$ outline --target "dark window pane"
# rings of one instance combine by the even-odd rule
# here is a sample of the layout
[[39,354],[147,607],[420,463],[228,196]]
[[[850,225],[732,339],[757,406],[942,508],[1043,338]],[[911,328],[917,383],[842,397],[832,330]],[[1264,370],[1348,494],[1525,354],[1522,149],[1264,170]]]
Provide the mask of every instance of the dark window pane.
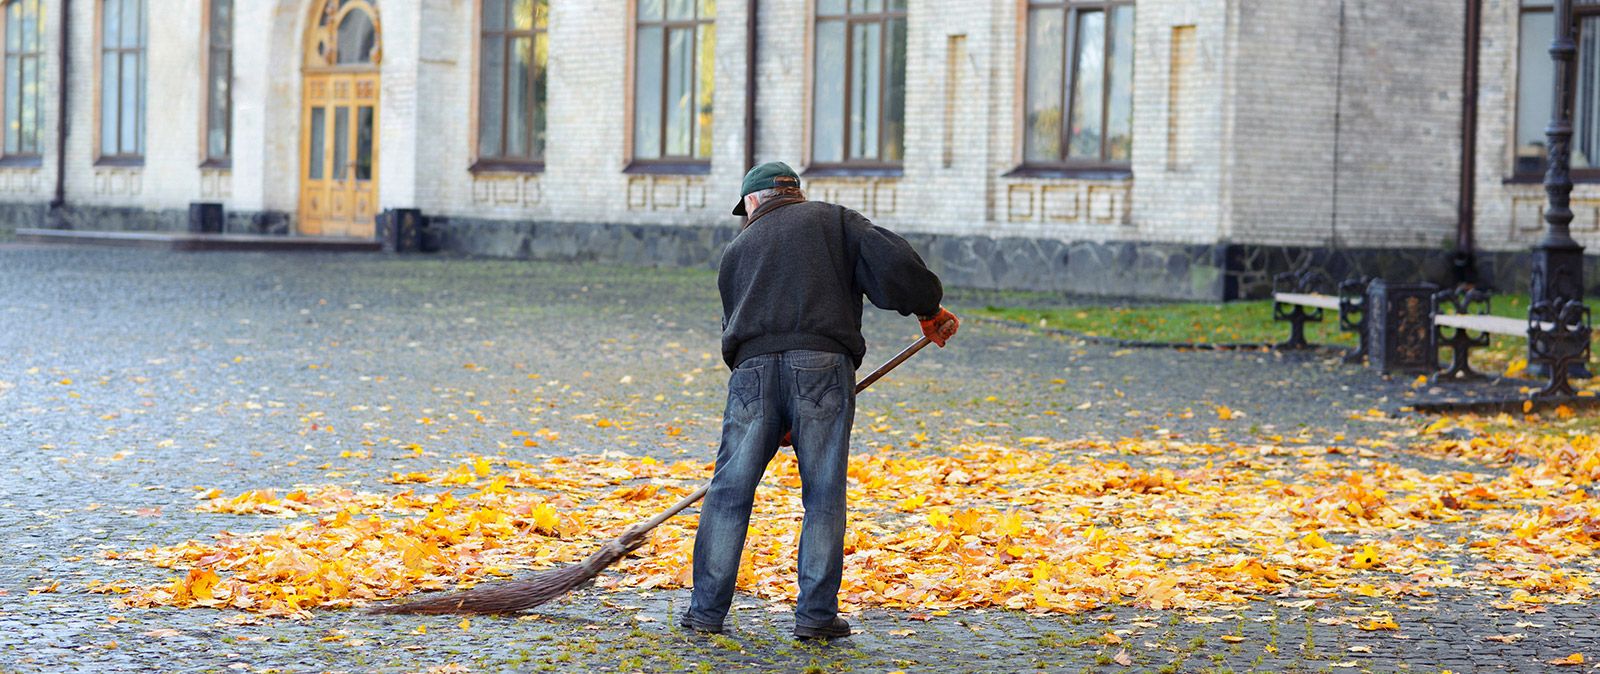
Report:
[[1551,12],[1531,12],[1522,14],[1520,31],[1515,172],[1520,173],[1538,173],[1543,171],[1547,155],[1545,128],[1551,118],[1552,102],[1553,64],[1547,50],[1554,33],[1554,18]]
[[883,0],[850,0],[851,13],[870,13],[881,12],[883,8]]
[[121,26],[121,45],[125,48],[134,48],[142,46],[142,34],[144,18],[144,0],[123,0],[123,6]]
[[482,22],[484,31],[502,31],[506,25],[505,16],[507,0],[482,0]]
[[504,153],[501,143],[503,118],[505,65],[504,60],[504,40],[497,36],[485,36],[482,41],[482,60],[480,68],[479,129],[479,154],[483,157],[498,157]]
[[534,13],[534,0],[511,0],[511,11],[510,24],[513,29],[520,31],[529,31],[533,29],[535,20]]
[[139,118],[142,106],[140,98],[142,71],[142,60],[139,52],[124,52],[122,58],[120,91],[121,95],[119,142],[118,154],[138,154],[141,147],[140,139],[141,126]]
[[1076,49],[1070,134],[1068,145],[1068,156],[1074,158],[1099,159],[1101,154],[1103,114],[1105,15],[1099,11],[1079,12],[1075,37]]
[[660,21],[663,17],[664,0],[638,0],[638,20],[643,21]]
[[533,141],[531,154],[532,158],[543,158],[546,138],[547,80],[546,76],[548,60],[548,35],[542,32],[536,35],[534,73],[534,80],[531,86],[534,98],[533,108],[532,131]]
[[816,0],[816,10],[818,14],[825,15],[832,15],[843,14],[845,11],[845,0]]
[[1571,168],[1587,168],[1600,158],[1600,82],[1595,78],[1600,77],[1600,17],[1584,17],[1580,25],[1579,52],[1577,62],[1576,92],[1571,159]]
[[708,23],[699,26],[697,38],[696,89],[696,141],[695,156],[702,159],[710,157],[713,146],[712,124],[713,120],[714,76],[715,27]]
[[357,109],[357,140],[355,174],[355,179],[363,181],[372,180],[372,161],[374,109],[370,106],[362,106]]
[[348,174],[349,152],[349,108],[340,106],[335,109],[333,144],[332,174],[334,180],[345,180]]
[[5,153],[10,154],[20,152],[19,145],[21,133],[21,108],[19,104],[21,83],[21,56],[7,55],[5,63],[5,97],[4,101],[5,113]]
[[124,0],[105,0],[102,6],[102,25],[101,40],[103,48],[114,48],[119,44],[121,29],[121,16]]
[[891,19],[884,23],[888,32],[886,40],[887,62],[885,66],[888,70],[884,73],[885,89],[883,99],[884,114],[883,161],[897,162],[903,159],[904,123],[905,117],[906,25],[905,19]]
[[19,0],[16,4],[22,7],[22,35],[23,49],[30,52],[38,52],[41,48],[41,38],[42,24],[40,19],[41,11],[40,0]]
[[230,112],[229,79],[231,52],[222,50],[213,50],[211,59],[208,116],[207,151],[209,158],[224,158],[229,154],[228,143],[228,129]]
[[690,155],[693,124],[692,108],[693,68],[693,29],[671,29],[668,34],[666,101],[665,148],[662,155],[680,157]]
[[348,13],[339,25],[337,36],[337,64],[349,64],[370,63],[373,51],[376,46],[376,32],[372,21],[365,11],[358,10]]
[[887,0],[886,11],[897,12],[904,12],[907,8],[907,4],[906,0]]
[[[40,106],[38,85],[39,77],[39,58],[35,56],[22,57],[20,76],[21,87],[19,128],[20,136],[18,151],[28,153],[38,153],[39,107]],[[7,101],[16,101],[17,98],[8,96]],[[7,86],[8,92],[10,88],[9,82]]]
[[635,74],[634,155],[638,158],[659,158],[662,152],[661,141],[661,109],[663,92],[662,71],[662,29],[658,27],[642,27],[638,29]]
[[324,176],[325,140],[325,107],[313,107],[311,111],[311,123],[309,146],[308,151],[309,155],[308,180],[321,180]]
[[841,162],[844,158],[843,120],[845,85],[845,24],[840,21],[818,22],[816,29],[816,59],[813,83],[813,161],[820,163]]
[[1114,7],[1111,13],[1112,25],[1111,61],[1108,68],[1109,76],[1108,107],[1106,117],[1107,159],[1114,161],[1129,161],[1131,154],[1132,126],[1133,50],[1134,7],[1130,5]]
[[1031,9],[1028,27],[1026,100],[1025,104],[1024,161],[1051,162],[1060,160],[1064,99],[1063,87],[1064,13],[1060,8]]
[[849,126],[850,148],[849,159],[879,159],[881,44],[882,25],[874,22],[852,25],[852,70],[850,74],[850,111]]
[[533,46],[531,37],[521,37],[510,40],[510,71],[507,78],[506,103],[506,137],[504,150],[506,155],[524,157],[530,154],[530,137],[533,97],[530,87],[532,82]]
[[5,47],[8,52],[17,52],[22,50],[22,21],[21,16],[22,2],[14,2],[6,7],[6,26]]
[[211,44],[218,47],[225,47],[231,45],[232,11],[232,0],[212,0],[210,18],[209,36]]
[[695,4],[694,0],[667,0],[667,20],[676,21],[692,20],[694,16]]
[[118,131],[119,127],[118,114],[120,109],[118,87],[121,81],[120,70],[120,59],[115,51],[103,52],[101,79],[101,119],[100,130],[102,155],[118,155]]

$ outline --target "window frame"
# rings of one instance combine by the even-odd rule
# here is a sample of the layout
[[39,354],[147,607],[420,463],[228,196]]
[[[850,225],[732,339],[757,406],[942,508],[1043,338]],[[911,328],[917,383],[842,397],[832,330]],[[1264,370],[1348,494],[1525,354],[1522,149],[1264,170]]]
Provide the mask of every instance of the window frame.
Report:
[[[4,95],[11,76],[10,69],[4,65],[14,54],[19,60],[19,78],[22,63],[26,58],[35,62],[34,82],[36,86],[35,107],[36,140],[34,152],[22,151],[20,138],[17,152],[7,152],[9,125],[0,134],[0,166],[41,166],[43,157],[44,106],[42,87],[44,79],[45,38],[46,32],[44,24],[45,8],[44,2],[40,0],[37,5],[38,13],[34,18],[38,32],[35,43],[37,50],[30,52],[23,49],[12,53],[8,42],[0,43],[4,61],[0,61],[0,125],[8,118],[13,103],[21,107],[23,84],[18,85],[18,101],[11,101]],[[26,0],[0,0],[0,36],[9,36],[9,10],[11,6]],[[19,112],[19,129],[22,123]]]
[[[471,143],[473,162],[468,168],[469,172],[539,173],[544,171],[549,140],[547,135],[543,151],[526,156],[505,154],[508,127],[507,110],[509,103],[505,96],[512,68],[509,58],[509,40],[513,38],[526,38],[531,41],[535,55],[540,37],[549,45],[549,23],[551,19],[548,0],[533,0],[535,20],[531,29],[525,31],[513,29],[508,21],[500,31],[486,29],[484,1],[476,0],[474,63],[472,82],[472,114]],[[482,147],[484,87],[483,72],[485,38],[492,34],[502,39],[503,70],[500,80],[501,93],[500,141],[501,155],[483,155]],[[544,95],[546,114],[544,120],[546,133],[548,129],[549,83],[548,62],[541,67],[536,58],[531,72],[535,81],[541,80],[538,74],[543,69]],[[531,140],[539,129],[530,118],[527,131]],[[541,2],[545,7],[545,21],[542,26],[537,20]],[[505,0],[505,10],[509,19],[512,0]],[[527,89],[529,97],[534,96],[534,88],[530,85]]]
[[[903,21],[906,43],[905,59],[909,65],[911,47],[909,14],[910,0],[906,0],[905,9],[890,10],[890,0],[882,0],[882,10],[875,12],[852,12],[849,5],[855,0],[841,0],[842,13],[824,15],[815,0],[810,0],[810,33],[807,38],[806,61],[807,82],[805,155],[808,160],[805,174],[817,176],[850,176],[863,175],[892,177],[902,175],[906,155],[905,132],[908,125],[904,119],[901,124],[900,160],[883,160],[888,128],[885,117],[884,93],[887,89],[888,57],[888,21],[896,19]],[[815,160],[816,126],[818,122],[815,111],[818,94],[816,90],[816,47],[820,25],[826,22],[840,22],[844,27],[843,89],[839,97],[842,110],[840,135],[843,151],[841,160],[822,162]],[[852,134],[849,121],[854,85],[854,25],[872,22],[879,25],[878,116],[878,159],[849,159]],[[905,84],[902,96],[909,98],[909,85]],[[902,100],[902,105],[909,111],[908,101]]]
[[[1110,138],[1101,137],[1099,157],[1094,159],[1068,157],[1071,138],[1071,116],[1076,97],[1077,69],[1081,46],[1078,39],[1078,19],[1084,11],[1100,11],[1105,18],[1102,63],[1106,71],[1102,74],[1100,128],[1107,129],[1112,91],[1109,68],[1115,46],[1113,10],[1125,6],[1133,10],[1134,29],[1130,54],[1137,50],[1138,3],[1134,0],[1019,0],[1018,33],[1018,60],[1022,66],[1017,70],[1016,100],[1015,169],[1006,175],[1054,177],[1082,177],[1094,179],[1110,179],[1130,177],[1132,168],[1132,132],[1130,128],[1130,157],[1125,160],[1109,159]],[[1028,84],[1035,65],[1030,56],[1031,14],[1034,9],[1056,9],[1063,12],[1062,116],[1059,159],[1053,160],[1029,160],[1026,155],[1028,132],[1026,127]],[[1129,97],[1132,104],[1137,73],[1133,72],[1134,80],[1130,82]]]
[[[710,172],[712,156],[696,157],[693,152],[702,139],[698,121],[691,123],[690,155],[670,155],[666,153],[668,114],[668,98],[666,88],[669,77],[671,45],[668,37],[673,29],[689,29],[692,37],[689,53],[693,68],[692,85],[697,91],[701,75],[698,58],[700,46],[700,27],[716,31],[716,11],[709,17],[701,16],[700,0],[690,0],[694,11],[694,19],[668,19],[669,0],[662,0],[662,17],[658,20],[641,19],[639,13],[639,0],[628,0],[628,71],[626,99],[627,105],[627,136],[625,173],[702,175]],[[661,46],[660,99],[658,109],[658,151],[651,157],[638,157],[639,143],[635,110],[637,109],[639,76],[637,65],[640,52],[638,38],[641,28],[661,28]],[[715,110],[709,131],[713,136],[712,155],[714,151]],[[692,117],[697,106],[691,106]]]
[[[205,0],[202,6],[202,48],[205,52],[201,67],[201,78],[205,106],[200,122],[200,168],[230,169],[233,146],[233,96],[235,32],[236,17],[234,0],[220,0],[230,3],[227,43],[219,47],[211,29],[214,6],[219,0]],[[210,145],[210,133],[215,127],[211,118],[212,106],[212,76],[218,52],[226,52],[228,85],[226,89],[223,114],[224,150],[221,155],[212,155]]]
[[[94,137],[96,166],[143,166],[147,147],[148,95],[148,34],[149,0],[98,0],[96,4],[95,29],[94,95],[95,113]],[[126,53],[136,54],[140,73],[137,85],[138,100],[134,108],[137,140],[134,152],[120,152],[123,148],[121,134],[122,90],[120,72],[120,62]],[[104,31],[107,2],[135,2],[139,10],[138,44],[133,47],[108,47]],[[118,105],[117,110],[118,153],[108,155],[105,151],[104,124],[105,68],[106,56],[114,52],[119,60],[119,78],[117,84]]]

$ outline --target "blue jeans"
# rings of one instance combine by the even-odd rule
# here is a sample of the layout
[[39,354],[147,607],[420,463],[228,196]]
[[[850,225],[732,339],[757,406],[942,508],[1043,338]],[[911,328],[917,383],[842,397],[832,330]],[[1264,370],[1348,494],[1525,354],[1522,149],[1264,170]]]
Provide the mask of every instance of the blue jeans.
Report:
[[790,429],[802,484],[804,514],[798,553],[799,596],[796,611],[796,625],[812,627],[827,626],[836,617],[843,564],[843,542],[846,519],[846,483],[849,442],[855,407],[853,362],[847,355],[818,351],[796,350],[747,358],[731,375],[720,449],[711,486],[701,508],[693,556],[693,594],[686,618],[697,625],[720,627],[729,612],[756,489],[786,430]]

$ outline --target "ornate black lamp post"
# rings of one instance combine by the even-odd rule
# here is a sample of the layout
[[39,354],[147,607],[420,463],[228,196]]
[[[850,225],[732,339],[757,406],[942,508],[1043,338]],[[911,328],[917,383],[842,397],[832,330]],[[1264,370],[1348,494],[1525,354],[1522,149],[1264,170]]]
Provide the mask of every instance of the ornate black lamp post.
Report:
[[1565,375],[1588,376],[1585,366],[1589,353],[1589,311],[1582,303],[1584,295],[1583,247],[1571,237],[1569,227],[1574,216],[1570,208],[1570,196],[1573,186],[1570,174],[1570,159],[1573,130],[1571,110],[1573,106],[1572,75],[1577,48],[1573,33],[1573,0],[1557,0],[1555,7],[1556,34],[1549,51],[1554,61],[1553,112],[1547,131],[1549,155],[1544,185],[1549,199],[1545,214],[1546,232],[1533,251],[1529,324],[1529,362],[1533,371],[1553,371],[1555,375],[1543,394],[1574,394]]
[[1547,128],[1549,155],[1544,185],[1548,196],[1548,206],[1544,214],[1547,226],[1544,236],[1534,250],[1531,287],[1532,303],[1559,306],[1571,300],[1581,300],[1583,296],[1583,247],[1570,236],[1569,227],[1574,216],[1570,208],[1570,196],[1573,186],[1570,174],[1570,158],[1573,129],[1571,110],[1573,101],[1571,75],[1577,49],[1573,35],[1572,0],[1557,0],[1555,10],[1556,36],[1549,50],[1554,62],[1554,101],[1552,118]]

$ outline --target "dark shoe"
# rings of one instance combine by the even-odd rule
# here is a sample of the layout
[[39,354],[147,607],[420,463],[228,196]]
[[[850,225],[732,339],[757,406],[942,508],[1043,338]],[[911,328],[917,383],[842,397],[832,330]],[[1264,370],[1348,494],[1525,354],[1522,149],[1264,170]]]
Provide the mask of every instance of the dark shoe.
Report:
[[836,616],[829,624],[821,626],[814,626],[796,625],[794,632],[795,637],[801,639],[833,639],[849,637],[852,633],[850,622]]
[[709,625],[697,622],[685,615],[680,621],[680,626],[686,629],[705,634],[719,634],[723,632],[723,625]]

